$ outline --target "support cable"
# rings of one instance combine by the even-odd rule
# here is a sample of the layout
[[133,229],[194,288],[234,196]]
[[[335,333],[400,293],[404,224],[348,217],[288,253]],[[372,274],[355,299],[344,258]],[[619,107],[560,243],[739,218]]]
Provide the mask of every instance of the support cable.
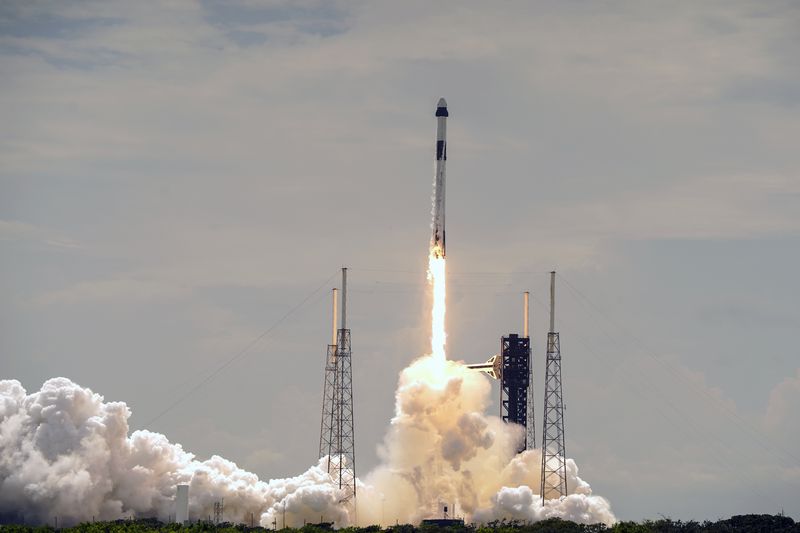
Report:
[[327,285],[338,274],[337,270],[316,288],[269,327],[257,336],[244,347],[227,360],[201,381],[179,397],[162,411],[146,423],[144,427],[149,427],[184,401],[195,392],[208,383],[228,367],[243,356],[264,338],[268,336],[281,325],[291,316],[301,308]]

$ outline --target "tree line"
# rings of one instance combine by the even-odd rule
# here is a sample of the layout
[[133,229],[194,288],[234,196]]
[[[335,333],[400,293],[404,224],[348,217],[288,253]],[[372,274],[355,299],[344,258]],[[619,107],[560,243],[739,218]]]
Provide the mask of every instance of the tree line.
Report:
[[[735,516],[713,522],[684,521],[667,519],[638,522],[627,521],[619,522],[610,527],[603,524],[585,525],[555,518],[532,523],[509,521],[499,521],[480,525],[470,524],[441,527],[424,525],[418,526],[406,524],[383,528],[376,526],[343,528],[336,531],[343,533],[800,533],[800,522],[796,523],[792,518],[782,515],[758,515],[750,514]],[[91,522],[56,529],[52,526],[35,526],[11,524],[0,525],[0,533],[266,533],[274,530],[261,527],[251,527],[241,524],[199,522],[184,526],[172,523],[164,523],[154,519],[136,519],[105,522]],[[332,529],[331,524],[306,524],[301,528],[283,528],[279,533],[329,533]]]

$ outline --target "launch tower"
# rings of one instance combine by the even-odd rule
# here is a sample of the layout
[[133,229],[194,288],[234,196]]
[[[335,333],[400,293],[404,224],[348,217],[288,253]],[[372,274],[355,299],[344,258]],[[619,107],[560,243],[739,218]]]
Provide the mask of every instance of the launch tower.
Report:
[[551,273],[550,288],[550,327],[547,340],[544,410],[542,441],[541,492],[543,502],[547,499],[556,499],[567,495],[566,465],[564,427],[564,412],[561,373],[561,361],[559,332],[555,332],[555,271]]
[[467,364],[468,368],[486,373],[491,377],[501,382],[501,416],[504,422],[521,425],[525,430],[524,439],[520,444],[517,452],[535,448],[535,422],[533,392],[533,369],[531,347],[529,332],[529,292],[525,291],[524,295],[523,318],[523,335],[510,334],[501,338],[501,352],[488,359],[485,363]]
[[356,490],[354,432],[353,399],[350,330],[346,328],[346,297],[347,269],[342,268],[341,327],[337,329],[336,289],[333,290],[333,315],[332,344],[328,345],[326,358],[319,454],[319,458],[327,458],[327,470],[342,491],[341,502],[347,502],[355,499]]
[[502,363],[501,382],[501,414],[504,422],[518,424],[525,428],[525,437],[517,449],[518,454],[527,448],[527,428],[528,390],[530,382],[530,340],[528,336],[521,337],[515,333],[501,338],[501,359]]
[[523,314],[523,335],[511,334],[501,339],[501,415],[504,422],[520,424],[525,430],[524,440],[519,444],[518,453],[535,447],[535,423],[533,405],[533,383],[531,351],[531,346],[529,332],[529,292],[525,291],[524,295]]

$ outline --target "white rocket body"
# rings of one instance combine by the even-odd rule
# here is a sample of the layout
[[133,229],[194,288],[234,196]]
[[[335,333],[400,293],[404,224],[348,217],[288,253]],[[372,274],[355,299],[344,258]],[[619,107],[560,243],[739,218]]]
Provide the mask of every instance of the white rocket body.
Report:
[[438,257],[445,257],[445,181],[447,152],[446,139],[446,127],[448,115],[447,104],[444,98],[439,99],[436,112],[437,122],[434,196],[432,217],[433,215],[431,247]]

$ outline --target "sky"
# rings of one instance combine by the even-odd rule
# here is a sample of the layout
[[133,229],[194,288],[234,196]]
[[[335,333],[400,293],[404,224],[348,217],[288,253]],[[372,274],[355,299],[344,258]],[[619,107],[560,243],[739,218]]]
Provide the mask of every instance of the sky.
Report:
[[792,1],[658,2],[360,2],[312,1],[50,2],[0,1],[0,296],[0,378],[18,378],[31,393],[50,377],[64,376],[132,408],[131,428],[158,430],[202,458],[218,453],[267,479],[300,473],[317,459],[325,350],[330,337],[330,295],[343,265],[349,267],[348,321],[352,338],[358,470],[374,467],[393,407],[398,372],[428,350],[429,318],[426,281],[436,102],[443,95],[448,100],[448,356],[477,363],[498,352],[501,335],[521,330],[522,291],[531,290],[537,403],[542,401],[549,270],[557,270],[556,321],[562,345],[567,451],[596,493],[609,499],[618,518],[716,519],[742,513],[786,513],[800,520],[800,305],[800,150],[800,5]]

